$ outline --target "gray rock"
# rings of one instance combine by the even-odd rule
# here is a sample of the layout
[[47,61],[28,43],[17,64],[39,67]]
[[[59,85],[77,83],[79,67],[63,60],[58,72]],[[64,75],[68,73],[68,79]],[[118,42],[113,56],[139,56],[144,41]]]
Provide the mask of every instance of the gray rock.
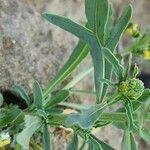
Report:
[[20,83],[24,85],[29,88],[32,84],[34,79],[38,80],[43,84],[41,85],[46,85],[54,76],[58,70],[62,65],[65,62],[66,58],[70,53],[73,46],[76,42],[76,40],[74,37],[50,24],[42,18],[41,14],[36,11],[35,8],[30,5],[28,5],[22,1],[18,0],[10,0],[12,1],[1,0],[0,3],[0,63],[0,86],[9,88],[15,84]]

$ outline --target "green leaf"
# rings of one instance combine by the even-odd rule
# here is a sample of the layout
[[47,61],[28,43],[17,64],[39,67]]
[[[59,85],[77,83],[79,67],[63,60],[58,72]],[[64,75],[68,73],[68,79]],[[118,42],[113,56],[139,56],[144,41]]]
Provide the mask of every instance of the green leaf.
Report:
[[[85,6],[86,14],[88,22],[88,27],[93,31],[94,35],[89,43],[90,45],[90,52],[91,54],[94,67],[94,75],[95,83],[96,95],[97,103],[101,103],[102,102],[101,95],[102,97],[103,83],[97,81],[101,78],[104,78],[104,67],[105,69],[104,62],[104,58],[101,51],[103,42],[104,32],[104,27],[106,23],[107,17],[106,17],[109,10],[108,9],[109,6],[108,5],[107,0],[106,1],[96,0],[92,1],[88,0],[85,1]],[[105,13],[101,12],[101,10],[106,12]],[[99,31],[100,30],[103,32],[99,33]],[[106,8],[103,8],[104,7]],[[99,35],[100,34],[102,35]]]
[[46,13],[45,12],[43,16],[49,21],[65,30],[70,32],[71,33],[75,35],[81,39],[89,43],[92,50],[91,49],[91,53],[93,60],[95,71],[95,82],[97,94],[97,102],[98,100],[99,102],[102,89],[102,84],[98,82],[97,83],[98,78],[102,78],[104,77],[103,66],[103,57],[101,52],[100,49],[101,48],[100,45],[99,40],[98,42],[97,37],[94,36],[92,31],[66,18],[50,14]]
[[150,132],[147,128],[143,127],[144,128],[140,129],[140,135],[146,142],[150,144]]
[[3,100],[4,101],[2,94],[0,92],[0,108],[3,104]]
[[117,23],[112,31],[112,32],[109,38],[105,47],[106,47],[112,51],[114,51],[114,50],[116,47],[123,33],[127,27],[130,21],[132,14],[132,7],[130,4],[123,12],[121,17],[119,19]]
[[104,38],[106,30],[105,31],[106,27],[105,28],[109,15],[109,6],[110,6],[108,2],[108,0],[91,0],[93,1],[89,0],[87,0],[85,1],[85,5],[86,17],[87,17],[89,26],[92,31],[98,35],[100,40],[101,44],[104,44]]
[[89,108],[81,111],[81,113],[73,113],[68,116],[65,122],[66,126],[78,125],[82,128],[85,129],[92,128],[92,127],[97,120],[98,120],[106,106],[106,104],[97,104],[93,106],[92,106]]
[[106,44],[106,42],[110,36],[113,26],[113,22],[112,13],[113,15],[112,8],[112,2],[109,0],[109,12],[107,21],[105,27],[105,33],[104,40],[104,44]]
[[85,139],[82,144],[79,149],[79,150],[83,150],[86,144],[86,143]]
[[42,91],[39,83],[37,82],[39,81],[35,81],[33,85],[33,92],[34,104],[37,108],[42,109],[43,107],[42,101],[43,101]]
[[46,13],[43,13],[43,17],[49,21],[50,22],[69,32],[75,35],[80,38],[80,39],[84,41],[89,42],[91,41],[91,37],[93,36],[93,32],[87,28],[74,22],[71,20],[65,17],[60,16],[56,15],[55,15],[48,13],[44,12]]
[[10,124],[11,123],[13,123],[18,117],[21,113],[21,110],[17,107],[16,106],[12,107],[12,108],[7,110],[0,114],[3,116],[0,116],[0,128],[4,127]]
[[97,103],[101,103],[102,101],[101,97],[103,88],[103,83],[99,82],[98,83],[99,79],[105,78],[104,77],[104,72],[105,74],[104,69],[105,69],[104,64],[104,58],[102,54],[102,49],[101,51],[102,47],[97,43],[99,42],[94,41],[96,42],[91,43],[91,47],[90,52],[91,54],[94,67],[94,75],[95,83],[96,95]]
[[51,150],[51,143],[50,134],[48,129],[48,125],[46,124],[44,124],[43,131],[43,149],[46,150]]
[[[108,39],[105,46],[106,47],[112,51],[112,53],[113,53],[123,33],[127,27],[130,21],[132,14],[132,6],[129,5],[123,12],[117,23],[113,29],[111,31],[112,31],[109,38]],[[107,66],[107,68],[105,70],[105,77],[103,77],[107,79],[110,80],[112,72],[112,65],[108,62],[110,61],[105,60],[105,66]],[[106,94],[108,87],[109,86],[105,85],[104,86],[102,94],[102,98],[104,98]],[[110,15],[110,29],[111,27],[111,13]],[[109,31],[111,30],[107,29]],[[110,10],[111,12],[111,9]]]
[[94,144],[90,139],[88,142],[88,150],[94,150],[95,148],[94,149]]
[[[90,134],[90,138],[93,142],[94,140],[96,144],[97,143],[101,146],[102,150],[115,150],[115,149],[106,143],[100,140],[96,137],[94,135]],[[98,148],[97,150],[99,150]]]
[[[112,68],[112,66],[110,62],[108,61],[107,60],[105,57],[104,61],[104,65],[108,67],[105,67],[105,71],[104,69],[105,73],[105,74],[104,78],[108,80],[111,80]],[[104,99],[105,95],[106,96],[108,88],[108,85],[106,84],[104,84],[101,98]]]
[[47,99],[47,102],[44,106],[45,108],[57,106],[56,105],[63,101],[67,99],[69,95],[69,90],[62,90],[60,91],[54,96],[49,99]]
[[104,55],[107,60],[108,61],[109,61],[114,68],[114,70],[116,74],[119,78],[121,81],[123,78],[123,74],[122,76],[123,72],[123,67],[120,63],[119,61],[115,56],[109,49],[105,48],[103,49],[102,50],[102,51]]
[[44,92],[43,97],[46,98],[50,92],[52,92],[56,86],[69,76],[72,72],[82,61],[87,55],[89,51],[89,49],[88,45],[84,44],[86,43],[82,41],[79,41],[78,45],[76,46],[67,62],[65,64],[56,75],[54,78],[49,84]]
[[[105,43],[106,45],[106,42],[110,36],[113,26],[113,22],[112,15],[113,11],[112,13],[112,6],[111,1],[109,5],[110,10],[109,8],[109,14],[107,22],[105,28],[104,45]],[[104,65],[108,67],[105,67],[105,78],[109,80],[110,80],[112,68],[111,63],[110,65],[109,61],[107,61],[106,57],[104,60]],[[102,96],[101,94],[102,101],[106,95],[108,87],[107,83],[106,85],[105,83],[103,86]]]
[[[91,18],[91,14],[89,13],[92,13],[94,17],[95,21],[93,23],[96,27],[97,28],[96,32],[94,32],[85,27],[82,26],[66,18],[46,13],[44,15],[45,18],[54,24],[71,33],[75,35],[85,41],[90,45],[90,51],[92,58],[94,66],[94,72],[95,84],[97,99],[97,103],[101,103],[102,101],[101,97],[106,93],[107,88],[105,86],[105,90],[103,95],[103,83],[97,82],[99,78],[104,78],[105,74],[105,69],[104,58],[102,52],[102,45],[100,42],[101,40],[98,33],[98,28],[99,30],[101,24],[102,31],[104,31],[103,30],[111,19],[110,15],[111,11],[110,8],[110,4],[106,1],[101,1],[101,5],[99,1],[94,1],[94,3],[91,3],[93,2],[87,0],[86,3],[86,7],[91,9],[88,10],[86,9],[88,21],[88,26],[90,25],[89,22],[92,23]],[[119,21],[109,39],[108,40],[108,46],[106,43],[106,47],[107,47],[114,50],[122,34],[122,33],[125,29],[131,17],[131,13],[132,11],[131,6],[129,6]],[[104,14],[97,11],[99,10],[95,9],[100,7],[103,10]],[[98,24],[100,20],[100,24],[98,26]],[[107,76],[106,79],[108,79]],[[103,7],[104,4],[104,9]],[[110,73],[111,75],[111,70]]]
[[72,140],[70,144],[68,145],[67,150],[78,150],[78,138],[77,134],[74,134]]
[[25,127],[22,132],[18,134],[16,139],[17,141],[17,143],[21,145],[23,149],[27,150],[29,149],[29,145],[30,139],[32,136],[41,125],[41,119],[39,117],[35,116],[26,115],[24,120],[25,122]]
[[14,87],[16,92],[20,95],[23,100],[25,100],[26,104],[28,104],[29,106],[30,102],[31,102],[27,92],[24,88],[23,86],[19,85],[15,85],[15,87]]
[[128,131],[124,131],[124,134],[122,142],[122,150],[136,150],[137,148],[136,142],[132,133]]

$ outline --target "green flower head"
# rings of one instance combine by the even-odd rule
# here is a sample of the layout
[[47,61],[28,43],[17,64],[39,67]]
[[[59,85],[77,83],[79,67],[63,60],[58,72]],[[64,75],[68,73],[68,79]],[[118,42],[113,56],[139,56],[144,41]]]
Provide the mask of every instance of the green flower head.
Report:
[[144,90],[144,85],[142,81],[138,79],[134,78],[132,79],[131,79],[125,82],[126,81],[122,81],[119,86],[118,91],[119,92],[126,96],[130,99],[135,100],[139,98],[142,94]]

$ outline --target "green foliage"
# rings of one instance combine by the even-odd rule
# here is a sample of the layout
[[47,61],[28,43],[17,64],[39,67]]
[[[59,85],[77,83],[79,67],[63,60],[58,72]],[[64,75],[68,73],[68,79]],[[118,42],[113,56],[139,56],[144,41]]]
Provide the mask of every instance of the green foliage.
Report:
[[[95,0],[95,2],[91,4],[91,1],[86,1],[86,9],[87,7],[86,15],[87,15],[89,29],[78,24],[66,18],[55,15],[50,14],[48,13],[44,13],[43,16],[50,22],[75,35],[86,42],[90,45],[90,50],[93,61],[94,66],[95,78],[95,84],[97,96],[97,103],[101,102],[101,100],[100,98],[102,94],[103,88],[103,84],[99,82],[97,82],[98,80],[104,78],[105,74],[104,69],[105,71],[104,59],[104,55],[103,57],[102,50],[104,45],[100,42],[102,40],[100,40],[98,30],[103,30],[105,25],[106,25],[107,18],[103,19],[105,18],[101,16],[102,13],[96,11],[100,11],[99,7],[105,7],[101,10],[105,10],[105,13],[108,18],[107,12],[109,15],[109,3],[104,4],[104,6],[100,4],[104,2],[100,0]],[[109,38],[108,41],[109,45],[113,44],[112,45],[110,48],[109,46],[107,47],[111,49],[115,48],[120,38],[120,37],[127,26],[129,22],[131,15],[131,7],[130,5],[127,9],[127,12],[125,12],[125,17],[123,14],[122,20],[123,18],[122,23],[117,26],[117,31],[113,33],[113,37]],[[91,28],[89,25],[94,24]],[[88,8],[89,5],[92,8]],[[113,41],[113,42],[111,41],[112,39]],[[92,14],[92,18],[91,16]]]
[[[99,139],[94,135],[92,133],[93,128],[101,128],[105,126],[111,125],[125,132],[122,139],[122,150],[137,150],[137,145],[134,136],[138,135],[149,143],[150,139],[150,133],[148,128],[145,128],[145,123],[150,122],[150,111],[149,107],[150,93],[150,89],[145,89],[142,81],[137,78],[140,69],[136,64],[133,71],[131,70],[132,60],[132,55],[137,54],[144,54],[144,50],[150,47],[149,32],[139,33],[136,42],[128,48],[125,48],[124,52],[116,51],[118,43],[126,29],[129,31],[129,24],[132,14],[132,5],[127,6],[115,24],[113,22],[112,5],[109,0],[85,0],[85,10],[87,21],[86,26],[84,26],[74,22],[68,18],[48,13],[43,13],[43,17],[50,22],[71,33],[78,37],[79,41],[68,60],[65,64],[50,82],[46,88],[42,89],[38,81],[35,81],[33,85],[33,91],[26,92],[23,86],[19,85],[14,86],[13,92],[27,103],[27,108],[23,110],[19,109],[19,107],[13,104],[7,104],[7,101],[3,95],[3,91],[0,95],[0,135],[7,134],[12,137],[11,141],[6,141],[0,138],[0,142],[2,149],[11,142],[14,150],[29,149],[39,150],[41,145],[43,150],[49,150],[53,149],[52,144],[52,133],[50,131],[52,126],[55,127],[63,126],[65,128],[71,128],[73,131],[73,136],[71,141],[66,150],[84,150],[86,147],[89,150],[112,150],[116,149],[109,144]],[[89,52],[92,59],[92,65],[77,75],[66,85],[58,89],[58,85],[62,83],[81,63],[85,59]],[[73,88],[77,83],[93,71],[94,67],[95,91],[91,91],[76,89]],[[69,96],[73,94],[81,95],[92,95],[95,99],[95,103],[92,105],[86,105],[73,103],[69,102]],[[118,102],[122,102],[122,106],[118,105],[118,110],[109,112],[109,108],[111,105],[118,104]],[[66,108],[69,108],[76,112],[69,114],[64,113]],[[126,66],[124,61],[126,59],[126,55],[130,63]],[[83,141],[81,146],[78,140],[79,136]],[[112,78],[112,72],[114,74],[115,82]]]
[[98,119],[105,108],[106,106],[106,104],[97,104],[93,106],[92,106],[89,108],[81,111],[81,113],[74,113],[70,114],[66,120],[66,126],[71,126],[75,124],[79,125],[81,128],[86,129],[92,128],[97,119]]
[[[115,149],[111,147],[111,146],[104,142],[100,140],[96,137],[94,135],[90,134],[89,140],[93,142],[93,145],[99,145],[99,146],[102,150],[106,150],[104,149],[109,150],[115,150]],[[97,150],[100,150],[98,149],[94,148]]]
[[137,147],[134,136],[132,135],[134,134],[128,131],[124,131],[124,135],[122,141],[122,150],[136,150],[137,148]]
[[11,108],[6,110],[1,113],[0,114],[0,128],[4,127],[14,122],[21,113],[21,111],[22,110],[18,109],[19,108],[14,106],[12,107]]
[[15,88],[15,90],[20,96],[24,101],[25,99],[25,101],[29,106],[31,102],[31,101],[26,90],[25,90],[23,86],[19,85],[15,85],[14,90]]
[[37,129],[41,126],[41,122],[40,118],[39,118],[36,116],[34,116],[26,115],[24,119],[25,125],[25,127],[22,132],[18,134],[16,139],[18,143],[19,144],[21,145],[23,149],[27,150],[29,149],[29,145],[30,139]]
[[72,140],[69,145],[68,144],[67,150],[78,150],[78,138],[77,134],[74,134]]
[[44,148],[42,149],[47,150],[51,150],[51,143],[50,134],[48,129],[48,125],[46,124],[44,124],[43,131],[43,146]]
[[38,109],[42,109],[43,107],[43,103],[42,105],[43,101],[42,103],[43,100],[42,91],[40,86],[38,82],[36,81],[35,80],[33,87],[33,92],[34,104]]
[[69,91],[67,90],[62,90],[56,94],[57,95],[47,99],[47,102],[45,106],[46,108],[53,107],[66,99],[69,95]]

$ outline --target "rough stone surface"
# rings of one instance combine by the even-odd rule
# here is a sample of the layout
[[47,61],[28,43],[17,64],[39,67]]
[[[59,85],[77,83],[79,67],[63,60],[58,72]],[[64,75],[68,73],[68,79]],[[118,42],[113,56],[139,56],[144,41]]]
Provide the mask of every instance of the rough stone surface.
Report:
[[71,52],[76,42],[76,38],[70,34],[63,31],[50,24],[41,17],[40,13],[37,12],[34,7],[23,2],[18,0],[10,0],[12,1],[0,0],[0,33],[1,31],[0,40],[0,62],[1,74],[0,72],[1,84],[5,87],[9,87],[17,83],[22,83],[26,85],[24,86],[30,87],[34,79],[38,80],[44,85],[51,80],[58,70],[63,64],[68,56]]

